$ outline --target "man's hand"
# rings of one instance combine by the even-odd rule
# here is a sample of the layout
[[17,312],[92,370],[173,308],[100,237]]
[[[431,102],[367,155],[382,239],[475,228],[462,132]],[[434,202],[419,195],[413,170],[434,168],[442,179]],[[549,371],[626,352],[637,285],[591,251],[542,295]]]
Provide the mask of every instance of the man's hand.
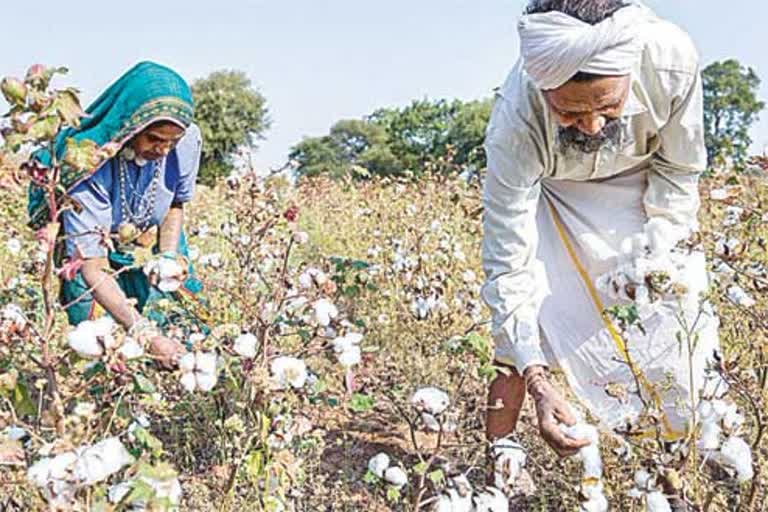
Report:
[[562,457],[570,456],[576,454],[579,449],[590,444],[588,440],[571,438],[562,432],[559,426],[560,422],[569,426],[576,424],[576,420],[571,411],[569,406],[558,391],[548,380],[546,370],[539,366],[532,366],[525,370],[525,377],[527,388],[533,399],[536,407],[540,433],[543,439]]
[[175,367],[182,355],[186,354],[186,350],[182,344],[177,341],[159,335],[151,338],[149,344],[149,351],[157,360],[161,365],[167,369],[171,369]]

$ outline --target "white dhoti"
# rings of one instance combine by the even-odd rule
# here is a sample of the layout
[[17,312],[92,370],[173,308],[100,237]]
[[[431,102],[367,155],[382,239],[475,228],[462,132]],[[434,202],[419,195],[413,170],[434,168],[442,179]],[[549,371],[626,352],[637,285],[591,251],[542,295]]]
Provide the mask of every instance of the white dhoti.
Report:
[[[597,301],[589,287],[597,278],[617,267],[617,256],[602,258],[584,245],[584,236],[597,237],[619,255],[622,240],[643,231],[646,220],[643,205],[643,194],[646,189],[647,169],[642,169],[599,181],[543,180],[536,221],[539,238],[537,257],[544,265],[548,290],[544,294],[539,317],[539,323],[546,356],[554,359],[549,363],[561,368],[574,393],[607,428],[614,428],[637,416],[643,409],[635,377],[600,311],[618,303],[597,290]],[[640,319],[645,333],[633,332],[631,336],[621,336],[637,372],[656,387],[670,425],[677,431],[683,431],[690,414],[691,381],[696,395],[704,384],[704,368],[718,346],[718,320],[709,310],[701,313],[697,290],[691,290],[684,302],[664,302]],[[698,251],[687,255],[687,282],[706,283],[707,275],[704,255]],[[689,327],[695,325],[698,341],[690,357],[685,334],[679,342],[677,333],[685,331],[678,318],[683,311]],[[615,392],[616,384],[630,391],[626,399],[618,399]],[[589,286],[578,270],[580,265],[591,281]],[[643,396],[653,404],[648,389],[642,389]],[[566,245],[570,243],[575,253],[571,256]],[[551,209],[556,211],[560,226]]]

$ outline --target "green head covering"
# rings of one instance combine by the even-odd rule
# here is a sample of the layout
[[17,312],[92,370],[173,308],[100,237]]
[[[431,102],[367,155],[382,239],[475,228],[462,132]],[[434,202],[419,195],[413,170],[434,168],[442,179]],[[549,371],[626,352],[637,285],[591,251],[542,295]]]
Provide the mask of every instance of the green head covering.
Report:
[[[159,121],[171,121],[186,129],[192,121],[194,110],[191,90],[183,78],[171,69],[152,62],[141,62],[129,70],[107,89],[89,106],[78,128],[69,128],[60,133],[55,144],[56,158],[61,158],[65,151],[68,138],[78,141],[89,139],[100,147],[113,142],[121,146],[149,125]],[[29,193],[29,203],[30,225],[35,228],[42,226],[48,219],[48,209],[42,188],[31,185]],[[97,168],[86,171],[76,171],[65,166],[62,170],[61,183],[64,189],[68,191],[94,173]],[[51,155],[46,149],[35,155],[36,159],[45,166],[50,165]]]

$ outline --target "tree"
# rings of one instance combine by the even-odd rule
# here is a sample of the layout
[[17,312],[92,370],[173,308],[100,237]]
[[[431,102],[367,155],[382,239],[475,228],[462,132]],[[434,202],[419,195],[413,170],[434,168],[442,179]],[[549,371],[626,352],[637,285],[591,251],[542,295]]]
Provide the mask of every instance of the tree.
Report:
[[257,140],[261,139],[271,123],[266,105],[266,100],[262,94],[253,88],[251,82],[242,71],[218,71],[211,74],[206,78],[197,80],[192,86],[196,112],[196,122],[200,127],[204,140],[199,181],[206,184],[212,184],[217,178],[227,175],[233,168],[232,158],[239,148],[255,149]]
[[710,165],[722,166],[729,161],[741,168],[746,161],[752,140],[749,135],[749,128],[758,120],[760,112],[766,105],[756,97],[761,81],[753,69],[744,67],[735,58],[710,64],[703,72],[705,138]]
[[382,127],[365,120],[340,120],[331,129],[329,135],[305,139],[293,148],[289,157],[296,162],[299,175],[309,177],[327,173],[335,177],[339,177],[354,171],[361,177],[368,174],[386,175],[396,173],[401,166],[398,160],[392,153],[388,145],[388,135]]
[[342,120],[335,124],[326,136],[306,139],[293,148],[291,158],[297,162],[299,176],[312,176],[323,173],[339,176],[353,172],[359,177],[370,175],[388,176],[409,173],[417,176],[425,172],[453,173],[470,167],[476,169],[485,167],[485,157],[482,150],[485,128],[490,116],[491,99],[469,102],[424,99],[416,101],[403,108],[382,108],[361,120]]

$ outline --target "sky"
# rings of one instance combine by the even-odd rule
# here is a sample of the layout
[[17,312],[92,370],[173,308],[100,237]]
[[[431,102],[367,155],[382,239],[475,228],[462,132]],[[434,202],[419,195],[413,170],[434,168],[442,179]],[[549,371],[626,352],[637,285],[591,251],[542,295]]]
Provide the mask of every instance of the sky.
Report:
[[[262,167],[278,167],[286,161],[290,147],[306,136],[322,135],[340,118],[359,118],[380,107],[401,107],[418,98],[456,98],[467,100],[489,96],[493,88],[501,84],[518,57],[517,22],[526,0],[353,0],[218,0],[214,1],[132,0],[111,8],[112,2],[36,0],[32,2],[7,2],[3,7],[3,50],[0,59],[0,75],[23,75],[30,63],[68,66],[72,72],[56,84],[77,86],[86,104],[123,72],[140,60],[150,59],[172,67],[190,81],[221,69],[242,69],[267,100],[272,126],[256,153],[255,162]],[[768,16],[768,1],[744,0],[728,3],[712,0],[645,0],[660,15],[680,25],[689,32],[699,48],[703,63],[734,57],[755,69],[764,80],[759,95],[768,101],[768,54],[763,25]],[[768,109],[752,132],[755,152],[768,147]]]

